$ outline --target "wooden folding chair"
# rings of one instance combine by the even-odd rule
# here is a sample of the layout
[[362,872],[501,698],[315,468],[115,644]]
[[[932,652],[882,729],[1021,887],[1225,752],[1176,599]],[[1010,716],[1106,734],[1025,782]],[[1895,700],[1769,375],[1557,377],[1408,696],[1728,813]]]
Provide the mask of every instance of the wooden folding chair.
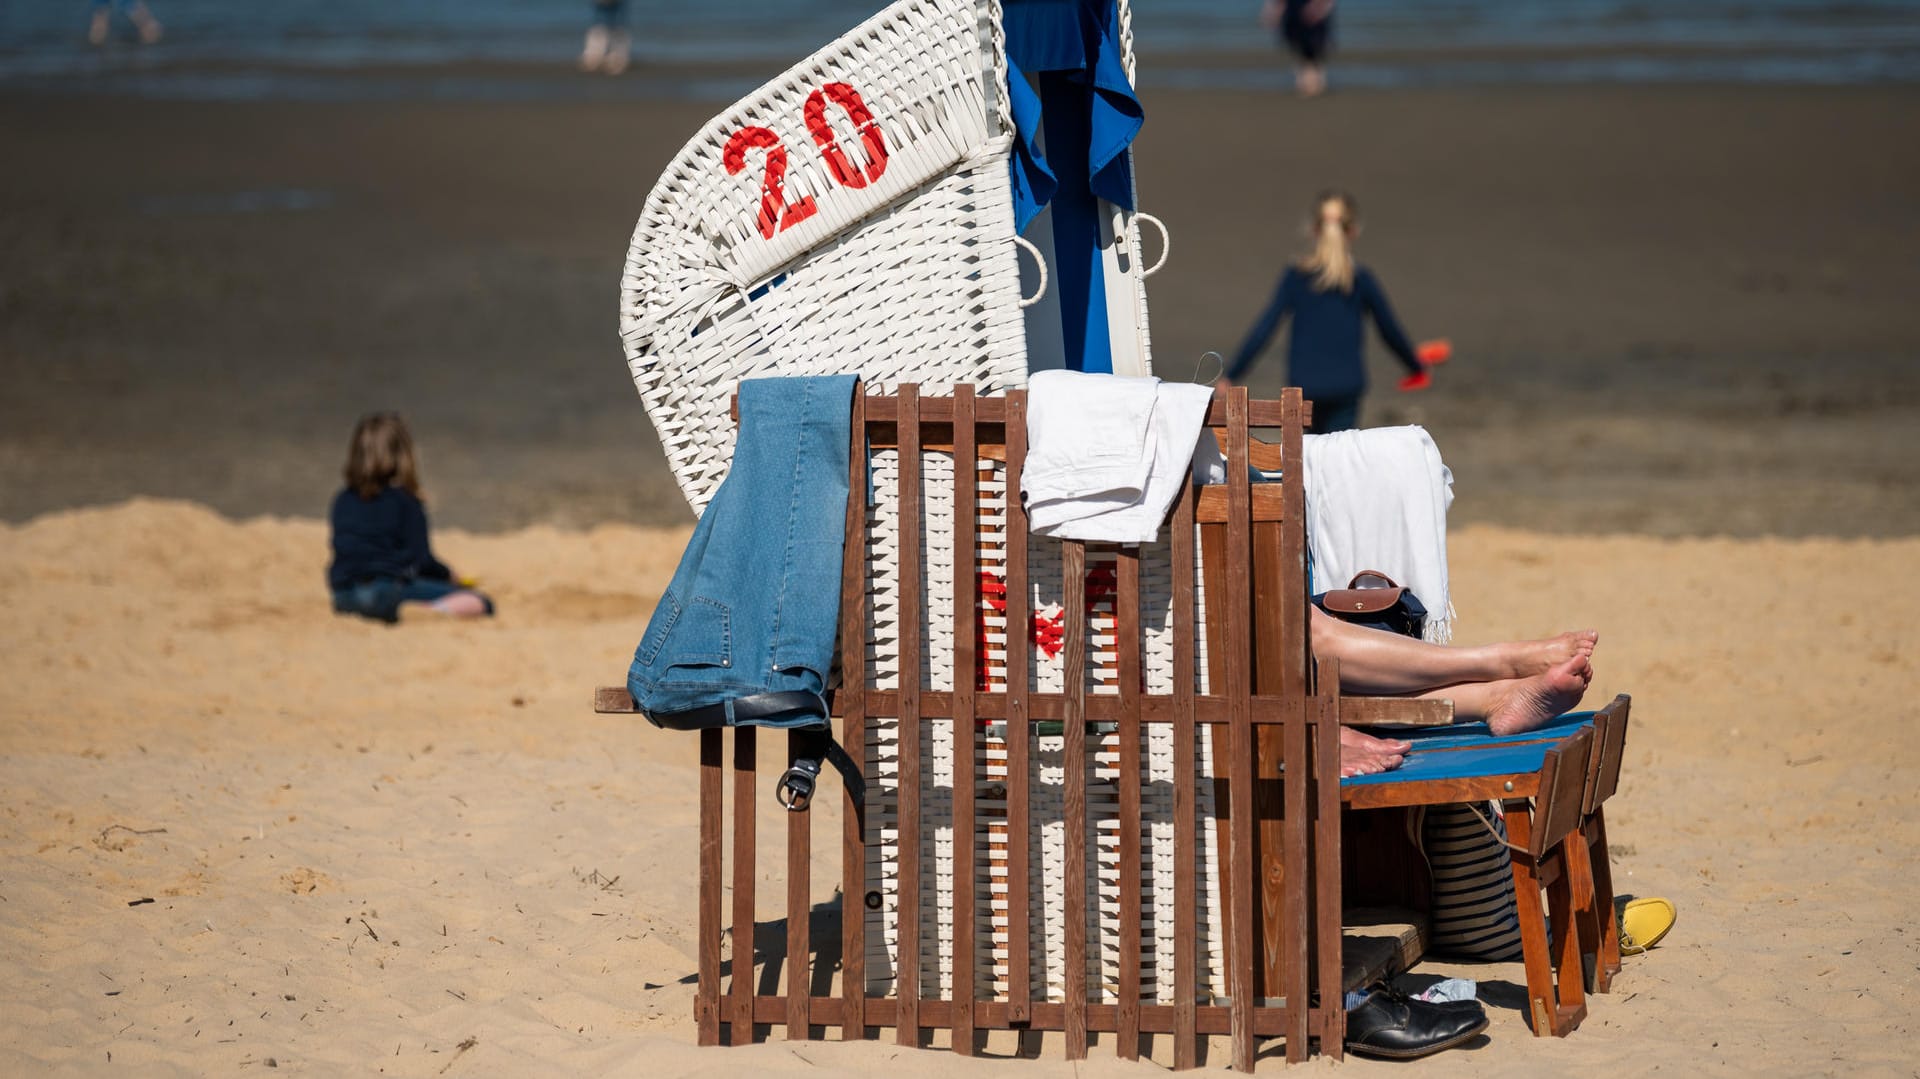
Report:
[[[1617,936],[1612,925],[1611,883],[1599,806],[1616,786],[1630,699],[1622,694],[1597,713],[1569,716],[1532,733],[1502,737],[1473,733],[1412,734],[1415,747],[1399,771],[1343,780],[1343,803],[1357,809],[1500,801],[1505,812],[1528,989],[1528,1012],[1535,1034],[1565,1036],[1585,1018],[1586,955],[1607,980],[1618,968]],[[1596,977],[1596,989],[1605,991],[1605,981]]]

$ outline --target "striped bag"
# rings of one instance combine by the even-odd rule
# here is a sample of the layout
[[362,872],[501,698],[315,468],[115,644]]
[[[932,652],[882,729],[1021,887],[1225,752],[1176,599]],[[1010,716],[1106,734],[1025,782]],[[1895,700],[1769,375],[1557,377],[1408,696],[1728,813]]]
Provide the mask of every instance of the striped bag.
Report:
[[1491,961],[1512,961],[1521,958],[1521,936],[1503,817],[1491,802],[1484,807],[1456,804],[1431,806],[1426,809],[1420,831],[1432,878],[1431,953],[1442,956]]

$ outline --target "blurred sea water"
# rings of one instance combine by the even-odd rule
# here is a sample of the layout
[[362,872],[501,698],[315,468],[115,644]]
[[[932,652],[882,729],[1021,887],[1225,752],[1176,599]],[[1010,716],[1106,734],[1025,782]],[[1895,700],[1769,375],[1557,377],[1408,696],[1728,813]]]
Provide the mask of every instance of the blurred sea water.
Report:
[[[1920,0],[1338,0],[1335,77],[1348,86],[1537,82],[1742,82],[1843,83],[1920,81]],[[123,21],[105,49],[86,44],[90,0],[0,0],[0,85],[160,96],[237,98],[381,95],[382,89],[460,98],[512,97],[538,91],[463,72],[401,84],[327,77],[362,68],[424,72],[459,64],[565,65],[576,53],[590,13],[586,0],[148,0],[168,30],[160,45],[137,47]],[[646,64],[731,62],[768,67],[799,59],[879,9],[872,0],[627,0],[637,66],[620,88],[598,88],[599,95],[729,97],[750,88],[754,79],[735,78],[649,79]],[[1144,85],[1247,87],[1286,84],[1283,66],[1209,65],[1206,55],[1277,48],[1257,22],[1260,0],[1133,0]],[[1156,67],[1156,54],[1176,59]]]

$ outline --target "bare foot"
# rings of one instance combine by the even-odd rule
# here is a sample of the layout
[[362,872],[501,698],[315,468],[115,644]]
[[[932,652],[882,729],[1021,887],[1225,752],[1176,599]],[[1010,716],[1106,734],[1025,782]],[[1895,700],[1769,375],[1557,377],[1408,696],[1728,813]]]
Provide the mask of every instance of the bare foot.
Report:
[[1592,666],[1586,654],[1575,654],[1542,674],[1510,681],[1505,695],[1489,710],[1487,720],[1490,730],[1496,735],[1507,735],[1527,732],[1538,728],[1548,720],[1569,710],[1579,703],[1592,678]]
[[1513,642],[1500,646],[1503,650],[1502,661],[1508,669],[1507,678],[1527,678],[1542,674],[1575,657],[1591,657],[1597,644],[1597,630],[1566,631],[1553,637],[1537,640]]
[[1409,742],[1372,736],[1350,727],[1342,727],[1340,732],[1341,742],[1341,778],[1379,773],[1398,767],[1411,746]]

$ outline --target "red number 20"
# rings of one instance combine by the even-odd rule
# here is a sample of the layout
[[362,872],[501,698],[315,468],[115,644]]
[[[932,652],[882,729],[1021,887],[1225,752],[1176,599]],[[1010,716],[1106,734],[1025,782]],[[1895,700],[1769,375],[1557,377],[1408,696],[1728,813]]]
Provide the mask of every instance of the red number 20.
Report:
[[[835,81],[811,92],[803,109],[804,121],[837,184],[857,190],[880,178],[887,167],[888,153],[885,138],[857,90],[848,84]],[[734,132],[723,149],[723,163],[729,175],[740,174],[745,168],[747,150],[764,148],[767,152],[757,224],[762,236],[767,239],[813,216],[818,208],[811,195],[791,203],[785,200],[784,181],[789,155],[773,130],[752,125]],[[840,145],[825,114],[827,100],[841,107],[859,132],[868,163],[863,171],[856,168]]]
[[[858,92],[848,84],[836,82],[827,84],[811,93],[804,107],[805,123],[828,165],[835,180],[843,186],[857,190],[880,178],[887,167],[888,155],[884,137]],[[825,116],[825,102],[829,97],[844,110],[859,132],[869,160],[864,174],[854,168],[841,147]]]
[[786,203],[782,186],[788,162],[787,150],[779,143],[777,135],[767,128],[754,126],[741,129],[731,136],[723,151],[723,164],[730,175],[737,174],[745,169],[745,153],[750,148],[767,148],[767,158],[762,181],[762,199],[757,221],[762,236],[771,240],[777,230],[784,230],[814,215],[818,209],[811,195],[795,203]]

